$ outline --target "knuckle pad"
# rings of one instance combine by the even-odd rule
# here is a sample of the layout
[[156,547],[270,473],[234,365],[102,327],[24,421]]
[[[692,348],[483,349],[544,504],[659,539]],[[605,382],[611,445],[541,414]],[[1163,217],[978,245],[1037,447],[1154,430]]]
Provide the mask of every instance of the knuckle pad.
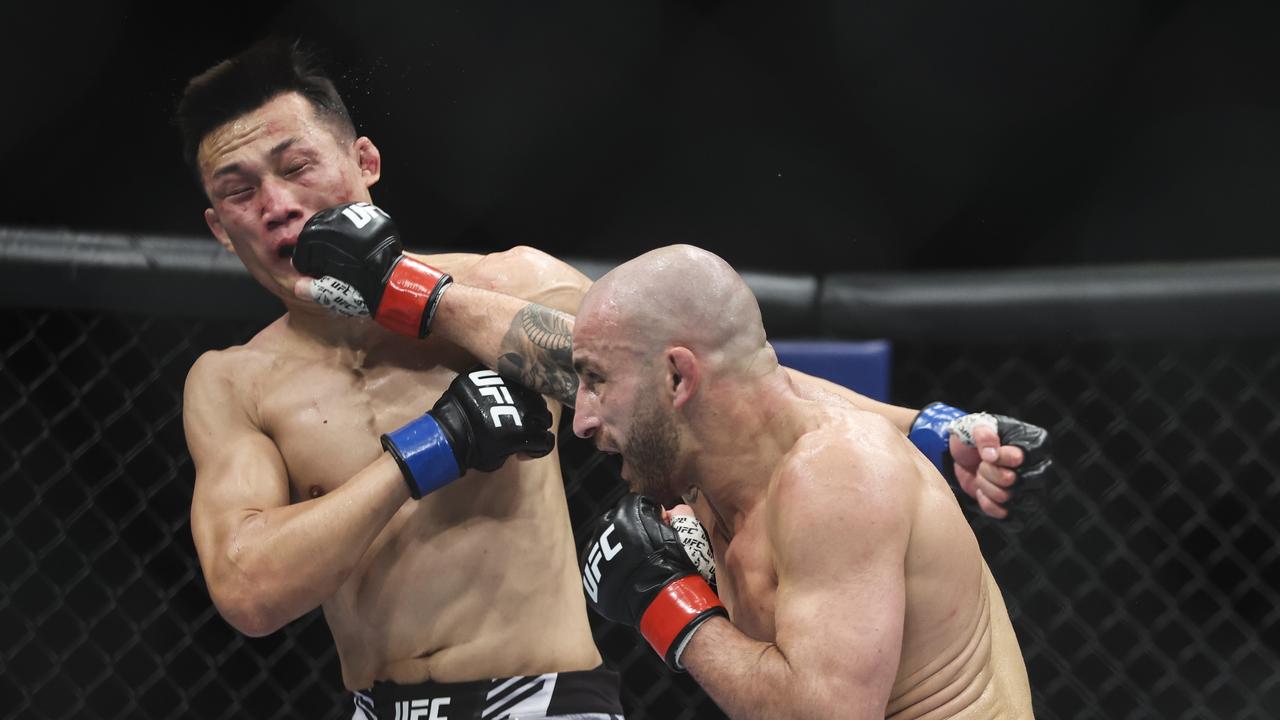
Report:
[[1048,433],[1044,428],[1007,416],[997,415],[998,431],[1001,443],[1018,447],[1028,454],[1047,447],[1048,443]]
[[1019,471],[1018,475],[1021,480],[1042,480],[1046,476],[1049,469],[1053,464],[1051,459],[1047,458],[1041,458],[1035,463],[1028,466],[1024,469]]

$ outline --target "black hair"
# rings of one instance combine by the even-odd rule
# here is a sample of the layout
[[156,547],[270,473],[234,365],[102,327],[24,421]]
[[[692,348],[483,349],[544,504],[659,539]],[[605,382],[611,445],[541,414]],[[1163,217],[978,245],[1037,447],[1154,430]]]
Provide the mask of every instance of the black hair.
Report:
[[189,81],[177,106],[174,119],[182,138],[184,159],[191,170],[199,177],[197,154],[200,143],[212,131],[235,118],[255,110],[282,93],[297,92],[310,103],[319,118],[329,122],[339,137],[354,139],[356,132],[347,109],[332,81],[326,76],[314,54],[303,48],[299,43],[268,36],[238,54],[220,62]]

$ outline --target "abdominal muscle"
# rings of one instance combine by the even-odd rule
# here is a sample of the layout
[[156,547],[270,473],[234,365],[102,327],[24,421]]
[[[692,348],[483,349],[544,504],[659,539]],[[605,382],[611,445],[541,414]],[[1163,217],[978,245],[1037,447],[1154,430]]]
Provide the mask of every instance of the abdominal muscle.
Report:
[[553,455],[534,461],[510,461],[496,473],[470,473],[420,501],[406,503],[368,549],[346,584],[322,606],[339,651],[345,686],[360,690],[379,680],[407,684],[425,681],[452,682],[593,668],[601,662],[588,625],[558,463]]

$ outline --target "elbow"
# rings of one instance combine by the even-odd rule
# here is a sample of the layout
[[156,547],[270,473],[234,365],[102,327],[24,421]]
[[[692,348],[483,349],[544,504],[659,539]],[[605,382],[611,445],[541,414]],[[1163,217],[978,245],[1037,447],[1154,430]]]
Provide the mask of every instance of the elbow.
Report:
[[281,629],[289,620],[273,610],[270,603],[243,590],[234,590],[229,592],[215,593],[211,591],[214,604],[223,618],[238,631],[249,637],[263,637]]
[[238,563],[232,562],[224,566],[217,576],[206,576],[211,599],[221,616],[238,631],[249,637],[261,637],[275,632],[292,620],[282,609],[282,589],[267,576],[242,567]]
[[487,290],[499,292],[508,292],[514,278],[534,277],[545,262],[542,252],[527,246],[516,246],[508,250],[490,254],[472,268],[466,279],[467,284]]
[[507,263],[525,271],[536,271],[547,265],[548,261],[552,259],[547,253],[527,245],[516,245],[500,254]]

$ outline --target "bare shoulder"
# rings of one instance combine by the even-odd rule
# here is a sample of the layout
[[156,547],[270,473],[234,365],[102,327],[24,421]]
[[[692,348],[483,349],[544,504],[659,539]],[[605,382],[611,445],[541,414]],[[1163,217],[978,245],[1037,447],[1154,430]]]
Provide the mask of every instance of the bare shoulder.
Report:
[[[766,527],[779,574],[791,586],[852,588],[888,568],[900,568],[910,540],[916,500],[903,476],[908,471],[903,462],[884,450],[880,437],[893,427],[878,416],[854,423],[828,422],[800,437],[772,479],[766,507]],[[814,548],[839,548],[820,552]]]
[[820,426],[801,436],[784,459],[771,487],[772,506],[781,520],[795,513],[810,520],[818,516],[832,516],[847,521],[861,515],[908,517],[912,495],[909,477],[912,467],[900,432],[886,419],[876,414],[841,406],[837,411],[828,412]]
[[240,362],[249,354],[242,345],[222,350],[207,351],[200,356],[188,371],[184,387],[184,415],[189,422],[194,413],[201,413],[213,406],[243,405],[248,385],[248,373],[239,369],[248,363]]
[[184,404],[188,406],[214,402],[225,404],[231,401],[245,401],[270,369],[276,365],[284,355],[288,343],[284,336],[286,332],[280,320],[261,331],[245,344],[204,352],[188,371],[184,389]]

